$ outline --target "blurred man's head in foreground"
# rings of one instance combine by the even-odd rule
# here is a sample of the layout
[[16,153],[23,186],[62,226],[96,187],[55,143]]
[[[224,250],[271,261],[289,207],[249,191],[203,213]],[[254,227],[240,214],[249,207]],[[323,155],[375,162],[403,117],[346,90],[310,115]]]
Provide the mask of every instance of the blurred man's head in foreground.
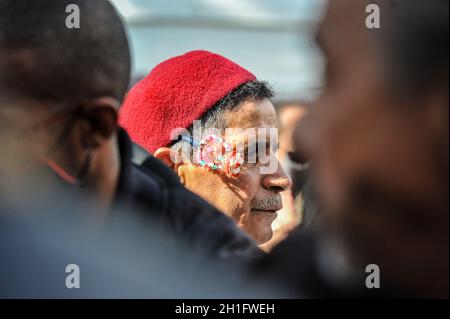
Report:
[[[449,2],[440,0],[356,1],[334,0],[329,2],[329,7],[316,38],[326,58],[325,86],[321,95],[299,135],[300,147],[308,150],[312,158],[313,170],[331,224],[343,234],[356,262],[378,264],[385,282],[407,290],[412,294],[435,295],[448,295],[448,160],[448,70]],[[380,6],[381,28],[373,29],[366,28],[366,6],[372,3]]]
[[[19,154],[17,148],[21,146],[27,150],[27,157],[21,159],[29,164],[47,161],[54,163],[78,182],[95,188],[107,198],[113,189],[119,166],[116,146],[114,140],[117,118],[117,109],[123,98],[129,82],[130,62],[128,43],[122,23],[113,6],[106,0],[51,1],[47,0],[33,2],[2,0],[0,4],[0,90],[1,98],[0,115],[2,140],[8,141],[2,154]],[[70,3],[79,7],[80,28],[71,28],[65,23],[71,11],[66,9]],[[8,152],[7,145],[14,146],[16,150]],[[9,170],[5,168],[1,174],[7,174]]]

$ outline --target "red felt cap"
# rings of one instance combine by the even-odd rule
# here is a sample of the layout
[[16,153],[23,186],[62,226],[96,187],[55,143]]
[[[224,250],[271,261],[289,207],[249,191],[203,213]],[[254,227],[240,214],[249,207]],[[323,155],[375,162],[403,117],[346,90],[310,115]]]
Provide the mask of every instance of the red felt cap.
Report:
[[166,146],[171,142],[170,135],[173,129],[180,128],[187,128],[192,125],[195,120],[200,118],[219,101],[229,93],[242,84],[257,79],[254,75],[237,64],[220,55],[205,51],[192,51],[183,55],[172,58],[159,64],[142,80],[129,91],[124,103],[119,112],[119,123],[128,133],[133,141],[151,153],[160,147]]

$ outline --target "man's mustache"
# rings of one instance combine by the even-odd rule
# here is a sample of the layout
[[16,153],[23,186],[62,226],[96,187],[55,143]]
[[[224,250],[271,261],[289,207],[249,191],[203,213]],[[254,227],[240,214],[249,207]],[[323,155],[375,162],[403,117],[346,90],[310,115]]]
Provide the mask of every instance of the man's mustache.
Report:
[[274,195],[262,200],[256,200],[252,201],[250,205],[252,210],[272,210],[277,211],[281,209],[282,207],[282,200],[281,195],[278,193]]

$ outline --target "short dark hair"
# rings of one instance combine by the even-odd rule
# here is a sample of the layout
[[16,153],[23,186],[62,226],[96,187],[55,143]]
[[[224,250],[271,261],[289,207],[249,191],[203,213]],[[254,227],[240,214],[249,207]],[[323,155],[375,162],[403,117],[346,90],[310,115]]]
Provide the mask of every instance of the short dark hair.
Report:
[[[111,3],[107,0],[44,0],[34,1],[12,0],[0,0],[0,84],[3,88],[34,99],[65,102],[70,101],[76,102],[104,95],[110,96],[122,101],[130,78],[130,56],[127,38],[122,22]],[[80,12],[80,28],[66,28],[66,19],[68,15],[65,8],[70,4],[78,5]]]
[[400,91],[404,90],[427,89],[440,85],[448,85],[449,51],[449,0],[377,0],[381,9],[381,30],[373,29],[373,34],[379,34],[378,40],[383,54],[383,61],[386,61],[387,81]]
[[268,82],[255,80],[242,84],[228,94],[214,105],[213,107],[204,114],[200,120],[202,127],[209,128],[225,129],[226,123],[224,116],[225,112],[233,109],[242,103],[250,101],[259,101],[266,98],[271,99],[274,95],[274,93]]

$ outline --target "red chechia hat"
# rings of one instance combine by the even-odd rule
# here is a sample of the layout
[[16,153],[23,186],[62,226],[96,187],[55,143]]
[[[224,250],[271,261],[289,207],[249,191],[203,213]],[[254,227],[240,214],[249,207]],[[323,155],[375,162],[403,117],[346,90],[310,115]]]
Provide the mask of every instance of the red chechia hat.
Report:
[[220,55],[205,51],[194,51],[166,60],[158,65],[142,80],[135,85],[128,93],[124,103],[119,112],[119,123],[128,133],[133,141],[151,153],[161,147],[169,145],[171,141],[170,136],[173,129],[180,128],[187,128],[193,124],[194,120],[201,118],[205,113],[224,97],[239,86],[256,79],[254,75],[237,64]]

